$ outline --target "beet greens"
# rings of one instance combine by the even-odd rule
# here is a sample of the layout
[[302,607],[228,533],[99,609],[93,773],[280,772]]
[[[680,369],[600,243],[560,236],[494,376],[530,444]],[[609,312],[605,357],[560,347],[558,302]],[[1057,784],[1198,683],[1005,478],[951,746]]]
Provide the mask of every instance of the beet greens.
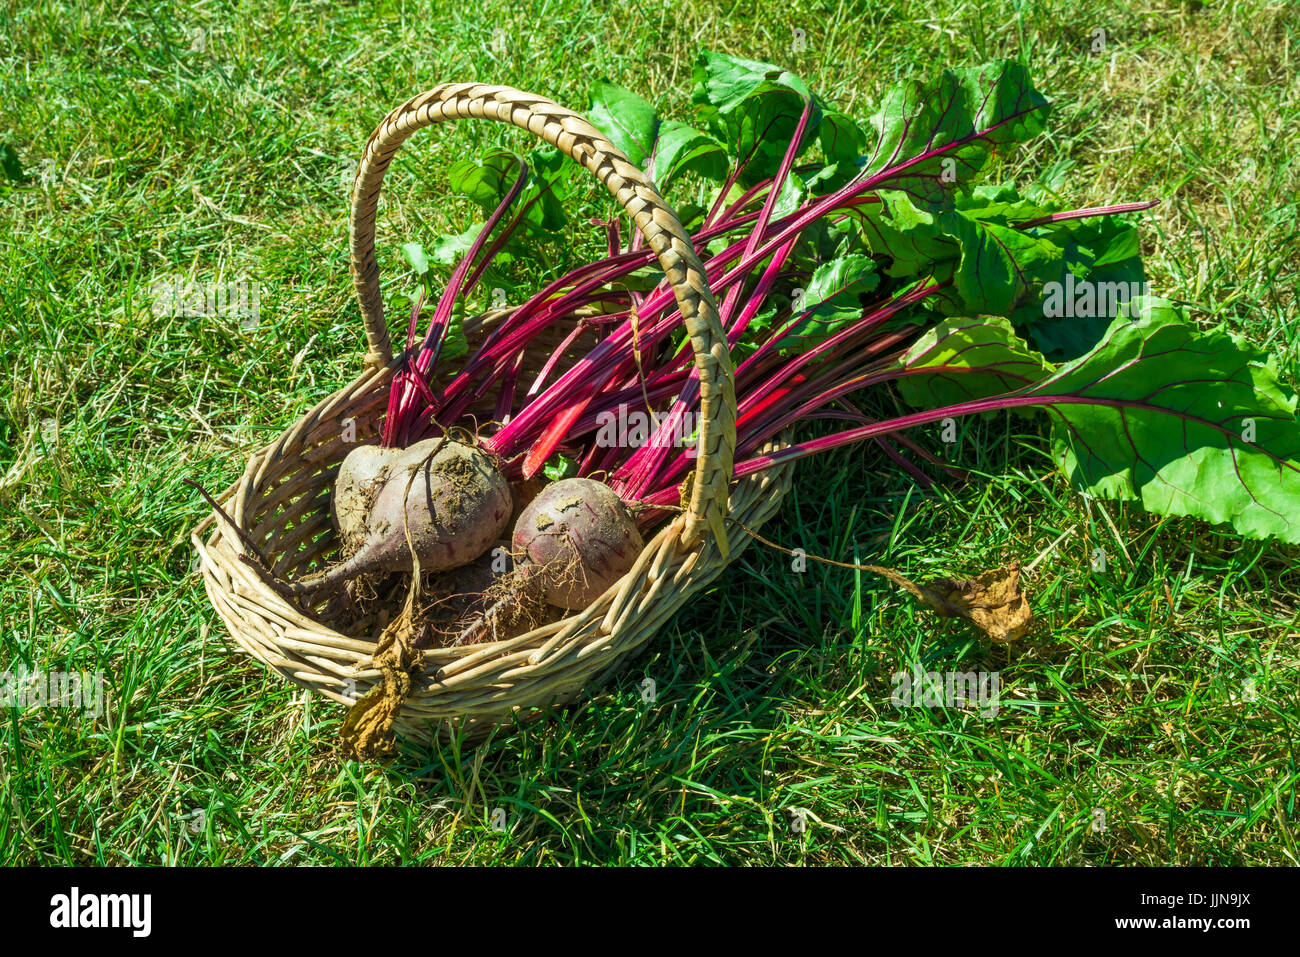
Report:
[[[738,402],[737,476],[854,442],[873,441],[919,482],[940,460],[903,432],[962,416],[1004,410],[1048,415],[1054,458],[1077,489],[1103,497],[1138,501],[1151,512],[1228,523],[1241,534],[1300,542],[1300,435],[1294,394],[1263,350],[1222,329],[1202,330],[1174,303],[1148,294],[1136,227],[1128,218],[1154,201],[1069,210],[1055,200],[1061,184],[981,183],[1002,158],[1042,133],[1050,107],[1018,62],[945,70],[932,83],[906,81],[889,92],[864,127],[777,66],[706,52],[695,64],[693,98],[699,125],[664,119],[638,95],[604,82],[595,85],[588,116],[674,202],[704,264],[732,350]],[[484,222],[438,242],[435,258],[458,264],[419,338],[420,308],[412,310],[406,364],[393,382],[383,444],[404,445],[464,423],[471,410],[490,403],[495,421],[476,422],[480,442],[513,481],[542,472],[601,477],[629,504],[672,506],[694,462],[691,438],[699,409],[696,373],[671,290],[637,232],[619,219],[600,224],[608,254],[569,270],[508,312],[454,367],[435,378],[438,360],[469,292],[512,257],[565,227],[563,203],[576,168],[554,150],[542,147],[521,158],[499,151],[455,165],[450,183],[484,210]],[[760,450],[784,430],[815,419],[846,426],[770,455]],[[524,358],[545,341],[551,357],[537,368]],[[644,529],[665,514],[650,507],[638,513]],[[556,342],[551,328],[562,320],[573,330]]]

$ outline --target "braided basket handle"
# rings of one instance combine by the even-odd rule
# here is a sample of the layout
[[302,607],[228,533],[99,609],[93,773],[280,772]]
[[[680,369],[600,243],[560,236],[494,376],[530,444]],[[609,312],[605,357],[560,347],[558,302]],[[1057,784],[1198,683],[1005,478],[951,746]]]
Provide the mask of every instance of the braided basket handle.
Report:
[[735,448],[736,408],[733,371],[728,345],[702,264],[677,216],[637,167],[582,116],[543,97],[502,86],[475,84],[444,84],[419,95],[391,112],[368,139],[353,188],[350,222],[350,248],[353,277],[369,344],[366,364],[381,367],[392,361],[392,349],[381,295],[375,249],[375,219],[383,177],[398,147],[416,130],[446,120],[473,117],[504,122],[532,132],[596,175],[616,198],[646,239],[671,285],[691,342],[699,377],[701,413],[697,446],[697,460],[682,539],[686,547],[698,542],[707,526],[725,557],[728,547],[724,523]]

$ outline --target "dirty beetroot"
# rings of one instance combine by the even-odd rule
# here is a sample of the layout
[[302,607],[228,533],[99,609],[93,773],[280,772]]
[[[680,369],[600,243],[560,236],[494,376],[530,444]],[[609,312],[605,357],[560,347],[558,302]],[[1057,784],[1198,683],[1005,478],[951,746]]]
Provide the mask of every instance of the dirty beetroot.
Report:
[[546,487],[527,505],[516,523],[512,538],[518,576],[531,587],[538,587],[549,604],[572,611],[587,607],[631,570],[644,544],[634,519],[610,487],[586,477],[560,480]]
[[332,595],[357,578],[417,569],[421,572],[439,572],[465,565],[480,557],[502,534],[511,515],[510,485],[480,449],[442,437],[424,440],[404,449],[358,449],[349,454],[364,456],[360,467],[340,469],[349,481],[337,480],[333,498],[334,516],[343,546],[344,560],[315,577],[294,583],[294,593],[319,597]]

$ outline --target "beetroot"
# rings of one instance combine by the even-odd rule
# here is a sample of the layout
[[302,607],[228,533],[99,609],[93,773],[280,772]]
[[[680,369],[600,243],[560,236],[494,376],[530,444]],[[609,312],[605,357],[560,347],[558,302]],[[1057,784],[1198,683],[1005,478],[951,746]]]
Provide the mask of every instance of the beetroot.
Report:
[[366,528],[371,506],[389,468],[402,454],[404,450],[363,444],[352,450],[341,463],[331,504],[334,523],[340,535],[342,556],[349,558],[361,548],[367,536]]
[[[348,457],[359,456],[355,466],[340,470],[343,480],[336,484],[334,513],[344,541],[344,561],[324,572],[292,584],[295,593],[315,596],[332,594],[357,577],[413,569],[412,548],[423,573],[443,571],[473,562],[501,537],[510,519],[512,504],[510,486],[484,451],[444,438],[432,438],[398,451],[359,447]],[[365,517],[356,525],[358,514]]]
[[542,590],[548,603],[569,610],[584,609],[631,569],[644,545],[631,514],[616,493],[602,483],[584,477],[561,480],[544,488],[519,515],[512,538],[519,577]]

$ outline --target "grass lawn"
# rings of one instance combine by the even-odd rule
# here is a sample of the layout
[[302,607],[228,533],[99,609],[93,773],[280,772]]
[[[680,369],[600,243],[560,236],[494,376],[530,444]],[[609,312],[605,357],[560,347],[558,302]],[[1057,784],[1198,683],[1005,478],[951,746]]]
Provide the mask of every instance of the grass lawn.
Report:
[[[1014,557],[1024,562],[1038,625],[1024,641],[991,647],[970,628],[931,616],[889,583],[823,564],[795,573],[788,555],[754,545],[617,679],[548,722],[503,731],[467,752],[408,745],[389,767],[339,761],[333,751],[343,709],[269,674],[229,644],[193,570],[188,530],[207,510],[182,478],[220,490],[239,474],[248,455],[357,373],[364,341],[348,273],[346,187],[367,136],[387,110],[439,81],[472,79],[518,86],[583,109],[591,82],[605,76],[688,118],[692,57],[704,47],[783,64],[861,121],[894,79],[999,57],[1021,58],[1054,106],[1047,131],[994,177],[1051,183],[1070,206],[1159,198],[1141,221],[1152,289],[1269,347],[1293,387],[1300,353],[1300,10],[1286,0],[1201,2],[640,2],[341,3],[330,0],[110,4],[0,1],[0,216],[0,669],[103,671],[108,701],[99,719],[56,709],[0,710],[0,862],[120,864],[407,863],[1297,864],[1299,550],[1079,496],[1050,468],[1042,426],[1020,418],[965,422],[943,454],[973,474],[926,494],[876,452],[849,448],[803,465],[783,513],[764,536],[830,559],[892,565],[911,577],[975,573]],[[450,161],[493,144],[528,145],[522,133],[468,122],[417,136],[393,165],[380,218],[380,257],[391,295],[412,287],[399,245],[467,226],[465,203],[445,195]],[[248,330],[225,319],[154,316],[149,284],[173,274],[208,283],[246,276],[260,286],[262,321]],[[1000,712],[893,706],[891,674],[913,668],[1000,673]]]

